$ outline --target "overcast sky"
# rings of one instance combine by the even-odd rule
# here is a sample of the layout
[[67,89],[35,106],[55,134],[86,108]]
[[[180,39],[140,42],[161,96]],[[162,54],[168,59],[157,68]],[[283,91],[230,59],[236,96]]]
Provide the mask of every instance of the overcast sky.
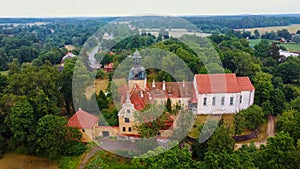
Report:
[[172,15],[203,15],[234,14],[259,14],[292,13],[300,13],[300,4],[299,0],[209,0],[205,1],[199,0],[0,0],[0,17],[34,17],[69,16],[126,16],[150,13]]

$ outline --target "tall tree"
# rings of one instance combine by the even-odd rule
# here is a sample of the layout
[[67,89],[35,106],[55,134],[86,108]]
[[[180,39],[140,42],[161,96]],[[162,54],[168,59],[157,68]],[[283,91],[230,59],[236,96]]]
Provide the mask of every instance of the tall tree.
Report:
[[[37,143],[40,147],[40,149],[37,149],[37,153],[46,155],[51,158],[54,158],[59,156],[60,155],[74,155],[73,153],[77,154],[81,154],[84,150],[84,146],[81,144],[79,142],[81,138],[81,133],[76,129],[67,127],[67,122],[65,118],[55,115],[47,115],[39,119],[37,127],[36,132],[38,139],[37,138]],[[73,147],[78,148],[76,153],[76,148],[75,151]]]
[[234,145],[235,143],[231,136],[230,135],[228,129],[227,129],[223,126],[221,126],[217,128],[211,138],[209,139],[208,144],[208,150],[214,153],[214,154],[227,153],[232,153],[234,149]]
[[296,167],[296,149],[294,145],[294,139],[289,136],[289,134],[282,132],[278,132],[275,137],[272,137],[268,138],[268,140],[266,148],[262,153],[263,154],[261,160],[263,161],[262,166],[258,166],[261,168],[270,168],[279,169],[283,168],[290,169],[295,169]]
[[276,128],[278,131],[282,131],[289,134],[289,135],[297,141],[297,139],[300,139],[300,114],[298,111],[294,110],[290,110],[283,113],[283,114],[278,116],[278,120],[276,123]]
[[34,114],[33,109],[29,102],[26,100],[21,100],[16,103],[12,108],[11,112],[9,116],[9,125],[11,130],[13,134],[14,142],[15,140],[16,147],[20,146],[20,148],[24,148],[27,153],[30,153],[30,147],[33,145],[35,137],[35,133],[36,119]]
[[255,103],[260,106],[262,106],[262,104],[270,99],[271,90],[272,91],[274,90],[271,79],[272,79],[272,75],[267,73],[259,72],[257,72],[253,79],[253,82],[256,90],[255,97]]

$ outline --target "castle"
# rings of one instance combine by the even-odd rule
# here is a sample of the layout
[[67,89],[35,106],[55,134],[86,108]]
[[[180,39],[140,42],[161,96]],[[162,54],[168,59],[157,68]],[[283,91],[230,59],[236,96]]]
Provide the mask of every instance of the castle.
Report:
[[[135,113],[144,109],[146,105],[155,103],[158,104],[165,104],[168,98],[171,100],[172,107],[176,105],[189,110],[196,114],[234,114],[253,105],[255,89],[250,80],[249,77],[236,77],[235,73],[225,74],[196,74],[192,82],[155,82],[154,80],[151,82],[147,82],[146,70],[141,64],[142,57],[137,49],[132,56],[133,61],[133,65],[129,72],[128,81],[128,89],[125,94],[122,95],[122,107],[118,114],[119,126],[98,126],[98,119],[83,110],[79,110],[69,121],[68,126],[80,128],[83,133],[89,136],[89,138],[93,140],[97,137],[105,137],[112,136],[120,138],[130,138],[139,137],[138,132],[133,128],[137,123],[134,114]],[[169,121],[175,122],[174,118],[170,116]],[[171,132],[163,132],[167,134]],[[172,126],[168,129],[171,130]]]

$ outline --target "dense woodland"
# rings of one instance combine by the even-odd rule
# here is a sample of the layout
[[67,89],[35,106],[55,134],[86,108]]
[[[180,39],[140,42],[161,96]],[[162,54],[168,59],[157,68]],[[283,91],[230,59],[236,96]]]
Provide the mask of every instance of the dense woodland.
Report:
[[[104,54],[99,54],[98,60],[104,65],[111,62],[117,65],[136,49],[155,48],[169,51],[185,61],[193,73],[235,73],[239,76],[249,76],[255,87],[255,105],[235,115],[233,128],[224,125],[223,121],[217,124],[210,122],[212,126],[218,125],[217,129],[207,141],[201,144],[197,142],[190,144],[192,151],[178,146],[164,152],[163,147],[144,153],[145,157],[155,153],[160,155],[144,158],[134,158],[125,160],[110,154],[113,158],[109,159],[105,158],[107,152],[100,151],[86,167],[95,168],[100,165],[104,168],[119,165],[130,168],[168,168],[172,166],[176,168],[231,168],[300,168],[300,85],[300,58],[294,57],[282,58],[279,54],[280,47],[262,35],[249,35],[258,38],[264,39],[252,49],[245,38],[249,36],[234,32],[232,28],[260,27],[265,26],[286,25],[300,22],[300,18],[296,16],[238,16],[236,17],[189,17],[188,19],[207,32],[221,32],[226,34],[214,34],[207,39],[197,37],[198,44],[185,45],[182,41],[195,37],[185,36],[178,40],[161,34],[157,37],[146,33],[123,40],[112,48],[114,55]],[[0,25],[0,69],[7,72],[0,75],[0,154],[12,151],[55,159],[65,156],[77,156],[90,149],[89,145],[85,145],[80,142],[81,134],[75,129],[66,127],[67,119],[74,114],[74,105],[72,97],[72,77],[76,58],[66,60],[63,71],[59,71],[58,66],[62,57],[68,52],[64,45],[72,45],[76,47],[72,52],[78,54],[87,38],[91,35],[109,19],[98,20],[94,18],[68,19],[33,20],[34,22],[52,22],[44,25],[21,25],[17,26],[5,25]],[[276,136],[268,139],[267,145],[257,149],[254,145],[244,146],[239,150],[234,150],[234,141],[231,136],[240,134],[246,130],[252,131],[259,128],[266,120],[268,115],[276,116]],[[103,115],[109,125],[118,125],[117,116],[118,110],[114,107],[111,94],[106,92],[111,90],[115,84],[110,82],[106,91],[94,94]],[[157,70],[147,70],[150,79],[172,81],[172,76],[165,72]],[[157,133],[157,125],[141,127],[140,132],[150,131],[151,135],[142,135],[148,138]],[[97,78],[107,78],[111,80],[112,74],[99,69],[96,73]],[[1,23],[28,23],[32,20],[16,19],[17,20],[1,19]],[[276,32],[277,38],[286,38],[286,31]],[[172,109],[168,103],[165,110],[175,114],[179,109]],[[85,79],[92,78],[94,71],[91,75],[79,77]],[[105,126],[104,119],[100,119],[99,123]],[[186,143],[185,139],[180,143],[173,143],[178,144]],[[89,70],[82,64],[83,69]],[[89,104],[89,99],[84,100]],[[201,51],[196,53],[192,50]],[[221,63],[215,61],[220,59]]]

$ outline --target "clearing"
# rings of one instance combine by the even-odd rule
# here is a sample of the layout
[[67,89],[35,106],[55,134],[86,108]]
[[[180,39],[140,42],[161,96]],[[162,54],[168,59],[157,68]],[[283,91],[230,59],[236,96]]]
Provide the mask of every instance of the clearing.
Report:
[[91,98],[91,97],[94,93],[99,94],[99,93],[101,90],[105,93],[108,83],[108,79],[95,79],[94,84],[95,85],[92,85],[86,88],[86,96],[87,98]]

